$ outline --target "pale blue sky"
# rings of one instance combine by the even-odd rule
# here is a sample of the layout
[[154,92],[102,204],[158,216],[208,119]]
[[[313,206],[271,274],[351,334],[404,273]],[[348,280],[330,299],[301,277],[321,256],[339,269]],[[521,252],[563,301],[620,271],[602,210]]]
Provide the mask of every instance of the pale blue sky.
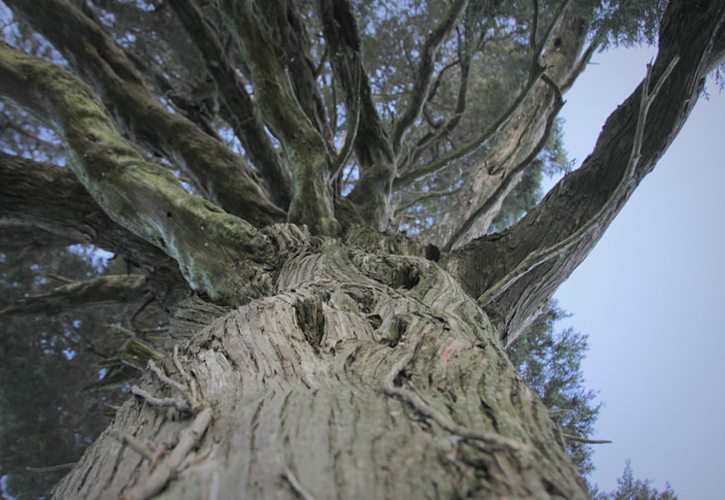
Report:
[[[702,97],[682,131],[654,171],[642,183],[593,251],[556,294],[561,306],[574,315],[564,323],[589,335],[590,351],[583,367],[588,387],[599,390],[605,405],[601,412],[595,437],[612,439],[615,443],[596,447],[594,481],[607,491],[613,489],[628,457],[632,460],[635,477],[653,479],[659,489],[668,480],[682,499],[723,498],[723,476],[725,469],[725,427],[722,422],[725,370],[725,266],[723,258],[725,215],[725,98],[711,82],[709,101]],[[619,49],[594,56],[593,62],[566,96],[567,103],[562,113],[566,147],[578,166],[590,151],[607,115],[630,93],[645,74],[645,65],[655,54],[654,49]]]

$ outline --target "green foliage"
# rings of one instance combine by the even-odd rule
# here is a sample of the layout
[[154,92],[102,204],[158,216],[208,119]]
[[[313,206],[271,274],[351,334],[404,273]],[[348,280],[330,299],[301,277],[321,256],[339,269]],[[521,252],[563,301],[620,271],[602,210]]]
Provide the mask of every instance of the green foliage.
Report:
[[607,493],[601,492],[595,487],[592,492],[592,496],[594,500],[676,500],[677,497],[670,484],[666,482],[664,490],[660,491],[655,488],[651,485],[652,480],[642,480],[634,478],[631,462],[627,459],[623,475],[617,481],[618,485],[617,489]]
[[[129,307],[117,305],[64,313],[57,316],[1,316],[2,332],[0,336],[0,460],[0,492],[10,494],[17,498],[36,498],[47,495],[55,483],[67,472],[67,468],[52,467],[77,461],[83,451],[108,424],[106,407],[120,402],[122,395],[119,391],[88,390],[108,371],[100,366],[114,366],[113,362],[132,346],[139,357],[138,342],[128,342],[126,337],[115,332],[113,326],[126,322]],[[84,280],[105,272],[126,273],[126,265],[120,258],[108,262],[95,249],[75,246],[50,252],[27,251],[0,253],[0,307],[17,299],[42,292],[63,284],[65,280]],[[132,369],[120,383],[140,373],[137,369]]]
[[[0,337],[0,468],[10,493],[19,498],[36,498],[47,493],[54,484],[67,470],[35,472],[27,467],[47,467],[75,461],[83,450],[108,422],[102,415],[103,405],[110,400],[108,394],[82,393],[83,386],[98,376],[96,363],[100,356],[88,352],[90,347],[101,353],[102,346],[99,337],[103,332],[97,320],[86,314],[53,316],[1,317],[3,333]],[[4,303],[59,284],[47,275],[58,274],[71,279],[84,279],[96,274],[92,253],[64,251],[26,255],[1,254],[0,288]]]
[[[588,349],[586,336],[571,329],[556,332],[555,323],[560,319],[566,317],[566,313],[555,304],[550,304],[545,311],[527,330],[509,350],[509,357],[514,364],[529,387],[538,394],[544,404],[549,408],[552,419],[565,433],[584,438],[590,437],[601,405],[595,402],[595,392],[585,389],[581,363]],[[577,442],[567,441],[568,450],[574,462],[583,474],[587,474],[594,469],[591,459],[592,451],[589,446]]]
[[628,47],[644,43],[651,44],[655,42],[659,29],[659,21],[662,17],[667,4],[667,0],[609,0],[600,3],[595,15],[593,26],[593,33],[601,37],[604,49],[610,46],[623,46]]

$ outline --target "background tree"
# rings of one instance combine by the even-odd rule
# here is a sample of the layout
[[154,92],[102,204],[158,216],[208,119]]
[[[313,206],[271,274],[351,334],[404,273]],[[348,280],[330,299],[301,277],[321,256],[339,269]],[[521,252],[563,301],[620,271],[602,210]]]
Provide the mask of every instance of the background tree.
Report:
[[609,499],[618,500],[628,500],[632,499],[641,500],[673,500],[677,498],[669,483],[666,483],[663,491],[660,491],[653,487],[650,480],[646,480],[634,479],[633,471],[629,459],[625,464],[625,468],[622,477],[617,480],[618,486],[616,490],[607,493],[598,491],[593,491],[593,498],[596,500],[605,500]]
[[[518,376],[504,349],[538,316],[553,291],[581,261],[677,133],[698,98],[705,78],[722,60],[725,7],[719,2],[589,2],[496,2],[459,0],[398,3],[335,0],[137,1],[6,0],[14,15],[4,27],[5,43],[0,44],[0,90],[7,99],[0,198],[6,240],[19,248],[53,243],[52,235],[123,255],[126,271],[79,281],[6,305],[5,315],[41,310],[51,313],[95,303],[152,302],[160,317],[143,326],[133,312],[127,321],[131,338],[168,323],[163,360],[145,348],[148,371],[109,427],[56,488],[57,497],[245,496],[586,496],[586,488],[547,409]],[[660,50],[643,81],[609,119],[592,154],[522,218],[503,231],[486,236],[504,201],[531,169],[541,169],[556,152],[555,122],[563,97],[598,46],[656,33]]]

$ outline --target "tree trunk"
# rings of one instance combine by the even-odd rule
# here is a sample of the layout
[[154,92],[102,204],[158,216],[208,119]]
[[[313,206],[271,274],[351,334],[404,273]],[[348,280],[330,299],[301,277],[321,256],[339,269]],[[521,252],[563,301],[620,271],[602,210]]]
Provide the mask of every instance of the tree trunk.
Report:
[[[561,434],[536,396],[523,383],[508,360],[497,333],[477,305],[444,270],[422,258],[370,253],[332,241],[288,260],[277,278],[275,295],[253,301],[214,320],[183,345],[178,365],[168,358],[160,370],[183,383],[185,370],[198,393],[195,415],[153,405],[141,397],[126,402],[108,428],[55,490],[56,498],[145,498],[156,494],[168,498],[322,498],[587,497],[585,483],[566,454]],[[160,378],[148,375],[142,386],[156,397],[176,397]],[[212,420],[199,437],[187,432],[205,411],[199,408],[211,408]],[[160,444],[169,450],[151,464],[138,451],[147,444],[149,458]],[[194,444],[179,465],[179,449],[190,436]]]

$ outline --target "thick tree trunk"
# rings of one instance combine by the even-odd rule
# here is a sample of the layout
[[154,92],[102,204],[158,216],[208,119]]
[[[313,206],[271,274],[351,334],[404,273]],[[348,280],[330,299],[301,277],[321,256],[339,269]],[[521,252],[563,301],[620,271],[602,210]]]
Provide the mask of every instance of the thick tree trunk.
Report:
[[[162,455],[151,474],[148,462],[123,435],[172,449],[195,417],[152,405],[141,398],[126,402],[113,423],[57,488],[56,498],[109,498],[162,488],[162,498],[323,498],[586,497],[584,482],[563,448],[562,437],[535,395],[527,389],[504,354],[499,337],[474,301],[438,265],[420,258],[367,253],[335,243],[328,243],[286,262],[277,280],[276,295],[254,301],[212,321],[181,348],[180,366],[190,374],[198,391],[199,408],[210,407],[214,417],[180,468],[171,467],[170,480],[155,484],[153,478],[175,451]],[[148,377],[143,385],[146,391],[160,397],[176,396],[155,377]],[[170,359],[161,368],[175,381],[185,379]]]

